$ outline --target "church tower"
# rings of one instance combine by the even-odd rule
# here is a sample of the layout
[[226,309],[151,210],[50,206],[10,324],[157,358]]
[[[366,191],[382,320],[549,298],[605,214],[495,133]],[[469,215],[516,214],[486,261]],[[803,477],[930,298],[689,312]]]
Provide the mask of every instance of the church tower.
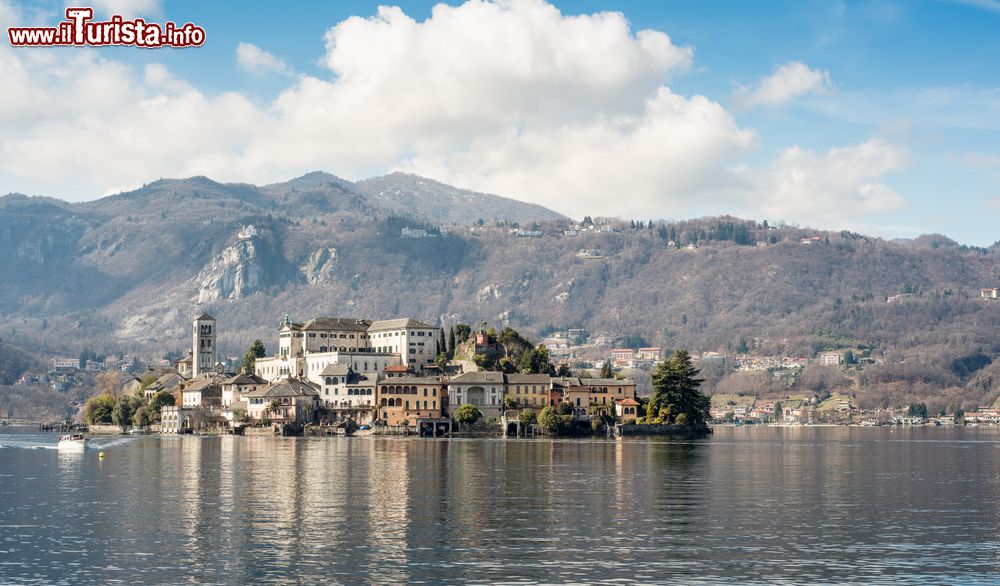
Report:
[[193,321],[192,372],[192,377],[196,377],[201,374],[215,372],[215,366],[218,361],[216,343],[215,319],[207,313],[203,313]]

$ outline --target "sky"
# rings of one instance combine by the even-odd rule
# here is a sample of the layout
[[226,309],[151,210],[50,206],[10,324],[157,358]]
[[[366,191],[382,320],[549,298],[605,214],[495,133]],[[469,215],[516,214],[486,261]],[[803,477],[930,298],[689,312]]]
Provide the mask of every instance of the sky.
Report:
[[[196,24],[207,32],[204,46],[184,49],[17,47],[0,41],[0,190],[81,201],[136,188],[160,178],[205,175],[219,181],[267,184],[321,170],[352,180],[404,170],[451,184],[544,205],[567,215],[678,219],[720,214],[898,238],[941,232],[964,244],[987,246],[1000,239],[1000,34],[1000,0],[683,2],[518,0],[429,2],[213,2],[173,0],[98,0],[70,4],[94,7],[98,21],[113,15]],[[0,26],[52,26],[63,19],[67,2],[0,0]]]

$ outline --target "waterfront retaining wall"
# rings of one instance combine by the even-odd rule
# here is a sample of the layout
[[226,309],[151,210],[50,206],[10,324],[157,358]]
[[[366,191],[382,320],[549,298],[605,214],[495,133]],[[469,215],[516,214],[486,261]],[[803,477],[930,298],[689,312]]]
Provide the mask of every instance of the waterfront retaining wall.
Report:
[[616,433],[623,436],[628,435],[663,435],[687,437],[697,437],[706,435],[712,432],[707,426],[694,428],[690,426],[646,424],[626,424],[616,426]]

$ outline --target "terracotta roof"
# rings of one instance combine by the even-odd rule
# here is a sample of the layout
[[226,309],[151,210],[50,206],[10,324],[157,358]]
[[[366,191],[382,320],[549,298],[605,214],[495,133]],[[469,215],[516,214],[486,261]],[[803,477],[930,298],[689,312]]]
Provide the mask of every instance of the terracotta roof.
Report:
[[397,378],[384,379],[378,382],[378,386],[391,386],[425,384],[443,384],[441,380],[431,377],[399,377]]
[[239,385],[252,384],[263,384],[267,382],[254,374],[241,373],[223,381],[223,384],[235,384]]
[[367,331],[380,331],[408,328],[435,329],[437,327],[408,318],[402,318],[398,319],[373,321]]
[[450,380],[450,384],[503,384],[505,381],[505,376],[503,372],[483,371],[476,371],[463,374]]
[[345,376],[351,371],[350,365],[342,363],[332,363],[327,365],[320,374],[320,376]]
[[506,381],[510,384],[540,384],[549,385],[553,379],[548,374],[509,374]]
[[638,406],[641,404],[629,396],[627,398],[618,403],[619,405],[626,406]]
[[407,365],[388,365],[384,368],[384,372],[394,372],[392,373],[402,372],[404,373],[409,371],[410,367]]
[[330,317],[319,317],[309,320],[300,326],[302,330],[335,330],[358,331],[362,332],[367,331],[371,322],[368,320],[348,318]]
[[318,393],[313,386],[303,381],[295,379],[285,379],[272,384],[267,387],[258,389],[246,394],[246,397],[252,398],[296,397],[299,396],[318,396]]
[[631,379],[618,379],[610,378],[612,379],[600,378],[580,378],[579,380],[582,385],[587,386],[601,386],[622,385],[626,386],[635,384]]

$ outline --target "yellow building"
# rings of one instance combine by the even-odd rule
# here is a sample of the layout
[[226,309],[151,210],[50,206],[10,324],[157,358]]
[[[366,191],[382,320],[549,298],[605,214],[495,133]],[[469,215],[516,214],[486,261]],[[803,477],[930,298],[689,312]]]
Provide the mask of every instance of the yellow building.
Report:
[[531,408],[535,410],[540,410],[550,404],[550,392],[552,388],[552,380],[549,375],[533,374],[508,374],[506,378],[506,396],[513,398],[519,408]]
[[378,419],[390,426],[396,426],[405,420],[410,427],[416,427],[418,418],[441,418],[445,396],[445,384],[438,379],[429,377],[399,377],[382,380],[376,384],[376,400]]

